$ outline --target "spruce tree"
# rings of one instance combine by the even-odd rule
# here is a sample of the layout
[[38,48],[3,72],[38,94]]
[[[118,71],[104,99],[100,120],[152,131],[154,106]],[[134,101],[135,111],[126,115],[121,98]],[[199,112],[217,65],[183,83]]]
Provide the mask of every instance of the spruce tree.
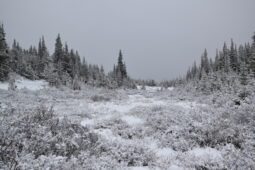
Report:
[[237,56],[238,58],[237,53],[233,40],[231,38],[231,45],[229,55],[229,60],[231,68],[233,71],[238,72],[238,69]]
[[243,85],[247,85],[248,84],[247,71],[247,67],[244,61],[241,62],[240,73],[240,83]]
[[55,60],[53,60],[55,64],[59,64],[57,63],[62,62],[63,53],[62,44],[60,36],[60,34],[58,34],[55,44],[54,59]]
[[204,70],[206,73],[207,75],[209,72],[209,63],[207,50],[205,48],[205,50],[202,56],[201,57],[201,69],[205,69]]
[[69,74],[70,76],[72,71],[71,66],[70,59],[70,55],[67,43],[65,43],[65,46],[63,52],[63,71]]
[[[38,46],[38,58],[39,56],[38,60],[37,71],[40,78],[44,78],[45,74],[44,76],[44,70],[49,61],[48,62],[49,58],[49,53],[48,53],[44,38],[44,36],[41,37],[43,38],[40,38]],[[36,55],[35,53],[34,55]]]
[[88,70],[88,66],[85,59],[84,57],[82,61],[80,75],[85,83],[88,81],[89,76],[88,73],[89,75]]
[[120,73],[120,75],[121,79],[126,78],[127,78],[127,73],[125,64],[123,62],[123,57],[121,49],[119,52],[118,61],[117,69]]
[[0,81],[3,81],[7,79],[8,78],[9,68],[10,70],[9,63],[9,56],[7,48],[8,48],[7,45],[5,38],[5,34],[4,27],[3,25],[0,25]]
[[115,79],[116,79],[118,86],[122,86],[123,84],[123,80],[128,78],[126,68],[125,62],[124,64],[123,59],[122,51],[120,49],[119,53],[117,66],[116,67],[114,66],[113,74],[114,78]]
[[253,38],[252,36],[253,41],[251,49],[250,66],[250,69],[253,76],[254,78],[255,76],[255,31],[253,36]]
[[224,67],[224,71],[227,73],[229,73],[231,68],[230,69],[230,64],[229,51],[225,42],[223,48],[223,53]]
[[55,48],[53,61],[56,68],[59,76],[61,76],[63,72],[63,52],[61,38],[60,39],[60,34],[58,34],[55,45]]
[[220,59],[218,50],[216,50],[216,54],[214,64],[214,68],[215,70],[213,71],[219,71],[220,69]]

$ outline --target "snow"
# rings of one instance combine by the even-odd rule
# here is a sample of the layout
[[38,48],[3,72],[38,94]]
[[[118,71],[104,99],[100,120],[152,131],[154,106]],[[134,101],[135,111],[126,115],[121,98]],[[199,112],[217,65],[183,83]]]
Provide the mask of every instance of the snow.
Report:
[[4,90],[8,90],[8,83],[4,82],[0,82],[0,89]]
[[145,89],[149,92],[156,92],[161,90],[162,88],[163,87],[155,86],[145,86]]
[[174,89],[174,87],[169,87],[167,88],[169,91],[173,91]]
[[217,150],[213,148],[205,147],[207,148],[195,148],[189,151],[188,150],[188,154],[193,156],[197,158],[205,161],[210,160],[221,160],[222,158],[222,157],[221,153]]
[[172,157],[176,155],[176,151],[172,150],[174,149],[168,148],[160,148],[156,150],[156,155],[159,157]]
[[[144,86],[146,91],[149,92],[153,93],[156,92],[163,90],[164,90],[168,89],[167,90],[171,91],[175,88],[174,87],[170,87],[166,88],[166,89],[164,88],[160,86]],[[138,91],[139,90],[143,90],[142,89],[143,86],[139,86],[141,85],[137,86]]]
[[[25,89],[35,91],[43,89],[47,87],[48,87],[48,83],[44,80],[29,80],[25,78],[21,77],[20,77],[16,80],[15,84],[19,90],[21,89]],[[8,82],[4,82],[0,83],[0,89],[4,90],[8,90]]]
[[[106,102],[100,102],[88,103],[88,109],[92,111],[91,112],[100,114],[93,120],[89,119],[85,119],[81,121],[81,125],[86,126],[90,126],[98,122],[113,118],[114,116],[121,117],[121,120],[125,121],[128,125],[132,126],[140,124],[144,123],[143,122],[143,120],[137,117],[130,115],[125,115],[128,113],[133,109],[139,107],[151,107],[155,106],[166,105],[166,102],[156,100],[156,99],[149,98],[145,98],[145,97],[139,94],[134,94],[136,95],[128,95],[128,99],[126,101],[118,102],[120,101]],[[82,109],[83,104],[79,103],[80,109]]]
[[[168,170],[183,170],[185,169],[178,166],[174,165],[170,165],[167,169]],[[152,170],[150,168],[146,167],[134,167],[130,168],[130,170]],[[153,170],[162,170],[159,168],[153,168]]]
[[[217,164],[222,165],[224,153],[219,148],[215,149],[209,147],[201,148],[190,142],[197,142],[187,135],[183,130],[191,128],[189,122],[197,128],[207,128],[204,121],[211,116],[203,114],[210,105],[201,104],[198,100],[186,100],[186,98],[179,100],[179,96],[171,96],[175,93],[154,93],[160,88],[148,88],[144,91],[117,91],[99,91],[95,92],[94,90],[71,91],[52,89],[43,81],[32,81],[22,78],[16,81],[19,89],[26,88],[30,90],[39,90],[47,87],[47,90],[35,92],[25,91],[17,91],[18,95],[10,96],[8,91],[0,91],[5,96],[15,97],[10,99],[14,102],[24,102],[21,98],[22,96],[34,105],[38,104],[35,99],[38,97],[38,101],[42,101],[50,105],[54,105],[54,111],[60,118],[65,116],[72,121],[86,127],[92,133],[98,135],[98,142],[115,153],[123,152],[123,155],[133,153],[134,148],[140,153],[136,153],[137,159],[145,159],[148,155],[152,158],[149,166],[141,166],[143,163],[138,163],[131,167],[122,167],[122,169],[147,170],[148,169],[167,169],[174,170],[191,169],[198,165],[213,165]],[[111,96],[110,100],[93,102],[90,97],[97,94]],[[8,107],[6,101],[0,98],[0,108]],[[1,83],[0,88],[7,90],[9,85],[6,83]],[[75,138],[71,141],[75,146],[79,144]],[[207,116],[197,121],[197,116]],[[203,138],[202,134],[196,134],[199,138]],[[114,158],[106,156],[109,161]],[[170,92],[174,88],[168,88]],[[49,88],[50,93],[47,93]],[[107,154],[110,154],[107,149]],[[143,153],[150,153],[146,155]]]
[[202,107],[206,107],[206,105],[204,104],[198,104],[197,102],[183,101],[178,101],[180,102],[175,102],[174,105],[179,106],[185,109],[190,110],[195,108],[199,106]]
[[129,169],[131,170],[151,170],[147,167],[133,167],[131,168]]
[[133,126],[141,124],[145,123],[144,122],[143,120],[137,117],[132,116],[130,115],[126,115],[128,116],[123,116],[121,119],[127,123],[128,125]]
[[170,165],[172,166],[169,166],[168,170],[184,170],[184,168],[174,165]]
[[116,137],[110,129],[97,129],[93,131],[98,134],[104,138],[105,139],[109,141],[118,140],[118,139],[121,140],[121,138],[117,136]]
[[81,125],[83,126],[87,126],[92,125],[96,122],[92,119],[83,119],[85,120],[81,121]]

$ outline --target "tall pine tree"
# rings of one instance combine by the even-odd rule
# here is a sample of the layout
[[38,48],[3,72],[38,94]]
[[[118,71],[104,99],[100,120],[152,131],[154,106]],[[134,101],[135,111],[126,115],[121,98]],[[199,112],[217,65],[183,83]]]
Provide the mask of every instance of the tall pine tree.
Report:
[[59,76],[61,76],[63,72],[63,53],[62,44],[60,36],[60,34],[58,34],[55,44],[55,48],[53,61],[56,68]]
[[8,49],[7,44],[5,38],[5,33],[3,24],[1,25],[0,26],[0,81],[3,81],[7,79],[8,78],[9,68],[10,70],[9,65],[9,57],[7,47]]
[[251,49],[250,64],[250,69],[253,76],[255,77],[255,32],[254,35],[252,37],[253,41]]

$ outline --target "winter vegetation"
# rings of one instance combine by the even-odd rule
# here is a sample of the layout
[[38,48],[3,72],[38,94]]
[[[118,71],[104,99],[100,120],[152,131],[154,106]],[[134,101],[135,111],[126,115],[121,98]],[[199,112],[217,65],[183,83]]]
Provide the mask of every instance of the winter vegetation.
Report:
[[200,64],[194,63],[185,76],[176,80],[157,82],[153,80],[134,80],[129,76],[127,66],[124,61],[122,51],[119,51],[117,62],[109,73],[105,73],[103,66],[89,64],[77,51],[68,48],[67,44],[63,45],[60,35],[57,35],[54,53],[49,55],[44,38],[41,37],[37,47],[32,46],[28,49],[23,49],[15,39],[11,48],[6,44],[4,26],[0,25],[0,31],[0,169],[67,169],[135,169],[168,169],[172,170],[191,169],[203,170],[250,169],[255,169],[255,61],[255,33],[252,38],[252,42],[237,47],[232,39],[230,47],[225,43],[222,50],[217,52],[214,60],[209,57],[206,50],[202,54]]

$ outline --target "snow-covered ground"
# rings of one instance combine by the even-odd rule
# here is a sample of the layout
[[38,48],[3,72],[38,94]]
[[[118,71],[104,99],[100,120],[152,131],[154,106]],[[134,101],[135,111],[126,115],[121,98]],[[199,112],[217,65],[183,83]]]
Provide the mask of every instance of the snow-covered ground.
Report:
[[[163,107],[168,108],[174,108],[181,113],[182,112],[184,113],[188,111],[186,110],[197,109],[200,107],[206,107],[206,104],[199,104],[195,102],[185,101],[181,101],[173,100],[170,98],[167,100],[160,100],[157,98],[149,97],[151,98],[146,97],[141,94],[131,94],[133,95],[128,95],[128,99],[123,101],[117,101],[101,102],[89,103],[87,108],[91,110],[92,113],[98,113],[91,118],[86,118],[80,122],[83,126],[95,128],[96,126],[105,124],[107,122],[111,122],[115,120],[121,120],[125,124],[131,129],[142,128],[149,128],[146,121],[148,116],[144,112],[142,116],[140,114],[136,114],[136,109],[142,112],[146,111],[148,109],[159,109]],[[135,143],[139,142],[144,144],[142,145],[155,154],[158,163],[160,164],[163,162],[170,160],[173,162],[176,157],[179,156],[191,159],[196,158],[204,163],[208,161],[212,161],[212,163],[222,161],[222,157],[219,151],[215,149],[211,148],[197,148],[188,151],[184,153],[180,153],[176,151],[169,147],[164,147],[160,144],[160,140],[156,139],[152,136],[148,135],[140,139],[131,140],[123,138],[114,132],[113,127],[106,128],[104,127],[103,129],[97,128],[94,132],[100,135],[104,139],[112,142],[129,143]],[[167,168],[171,170],[180,169],[185,169],[173,163],[168,165],[170,166]],[[150,88],[145,90],[151,93],[157,93],[158,89],[157,88],[153,89]],[[133,169],[150,169],[147,167],[133,167]],[[153,168],[162,169],[159,167],[155,167]]]
[[[20,77],[16,80],[15,84],[19,90],[21,89],[25,89],[34,91],[43,89],[48,87],[48,83],[44,80],[34,80],[34,81],[26,79],[27,78]],[[0,82],[0,89],[4,90],[8,90],[8,82]]]
[[[144,90],[140,89],[131,91],[125,91],[121,90],[111,91],[103,89],[87,89],[80,91],[50,89],[45,81],[31,81],[22,79],[17,81],[18,89],[26,88],[29,91],[17,91],[17,95],[10,95],[6,92],[0,91],[5,97],[0,98],[0,105],[10,105],[13,107],[31,107],[38,106],[42,103],[47,106],[53,105],[55,113],[60,119],[65,118],[86,128],[92,133],[97,135],[101,144],[111,148],[108,154],[107,158],[103,157],[95,161],[102,166],[100,161],[116,161],[114,159],[123,156],[116,169],[131,169],[135,170],[162,169],[176,170],[187,169],[202,169],[208,166],[215,167],[212,169],[224,168],[225,152],[221,147],[213,144],[207,146],[203,144],[203,133],[210,137],[209,131],[212,125],[213,121],[218,122],[218,117],[213,118],[214,115],[210,113],[212,111],[209,105],[200,103],[194,100],[192,101],[173,97],[174,88],[171,88],[162,90],[158,87],[148,87]],[[92,97],[101,95],[108,99],[103,100],[94,101]],[[1,89],[8,89],[8,85],[0,84]],[[229,134],[233,131],[228,130]]]
[[[148,92],[155,92],[163,90],[167,90],[171,91],[175,88],[171,87],[165,88],[158,86],[144,86],[144,90],[146,90]],[[142,90],[143,90],[143,86],[139,86],[141,85],[137,86],[137,89]]]

